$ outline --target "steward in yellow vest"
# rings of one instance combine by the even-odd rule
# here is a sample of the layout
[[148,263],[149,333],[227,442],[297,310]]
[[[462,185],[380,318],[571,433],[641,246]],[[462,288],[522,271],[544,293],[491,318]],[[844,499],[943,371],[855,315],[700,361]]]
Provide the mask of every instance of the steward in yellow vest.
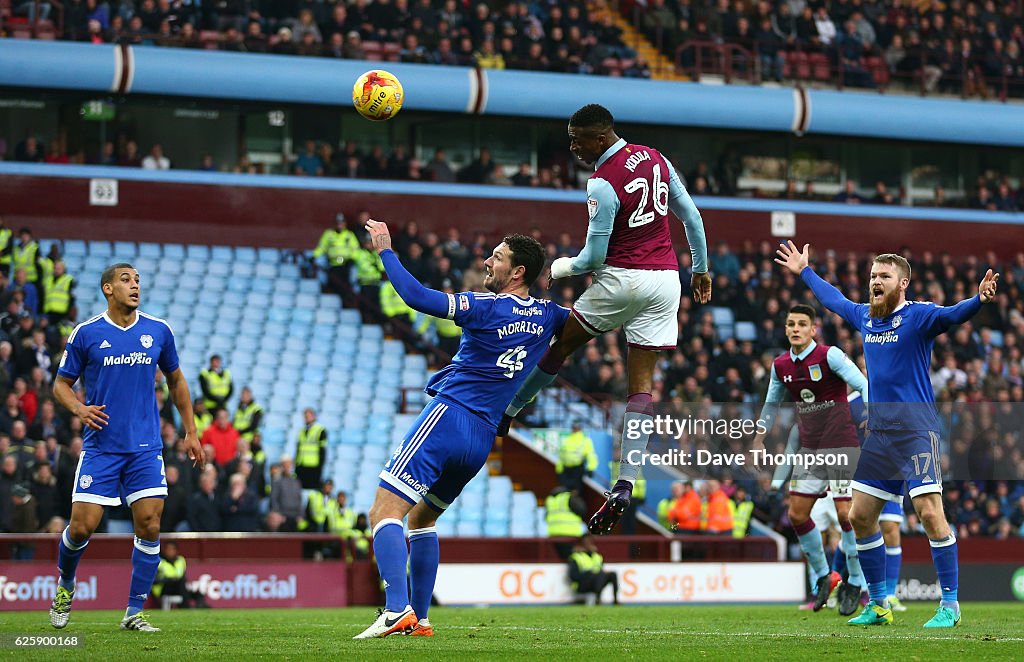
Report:
[[258,430],[261,423],[264,412],[263,408],[254,401],[251,389],[246,385],[242,390],[240,396],[239,406],[235,414],[233,425],[242,438],[251,441],[254,435]]
[[330,532],[336,527],[338,515],[337,504],[332,495],[334,485],[332,480],[329,479],[323,482],[320,490],[307,490],[307,511],[306,520],[307,526],[306,531],[323,533]]
[[205,404],[202,398],[196,398],[193,404],[193,416],[197,431],[197,436],[201,437],[203,433],[213,422],[213,416],[211,412],[207,411]]
[[223,368],[221,356],[214,354],[210,359],[209,367],[200,373],[200,384],[206,408],[211,411],[222,408],[227,408],[227,401],[233,392],[233,385],[230,371]]
[[316,412],[312,409],[308,408],[304,410],[305,427],[299,433],[295,459],[296,475],[302,485],[303,489],[317,489],[321,487],[322,472],[326,456],[327,436],[326,429],[316,421]]
[[53,273],[45,276],[43,285],[45,301],[42,311],[49,316],[52,323],[56,323],[66,316],[72,304],[72,292],[74,285],[74,278],[65,272],[65,264],[61,261],[54,262]]
[[586,504],[576,493],[560,486],[554,489],[545,502],[547,532],[549,537],[572,538],[574,541],[554,543],[561,559],[567,559],[572,550],[575,543],[583,534],[583,518],[586,514]]
[[30,228],[22,227],[19,231],[19,242],[13,246],[11,253],[11,274],[15,273],[19,269],[25,269],[26,281],[35,283],[39,280],[40,272],[38,263],[39,259],[39,244],[34,240]]
[[569,435],[563,438],[559,446],[558,457],[555,469],[559,479],[559,483],[568,488],[582,493],[584,475],[591,475],[597,467],[598,459],[594,449],[592,440],[584,434],[580,423],[574,421]]

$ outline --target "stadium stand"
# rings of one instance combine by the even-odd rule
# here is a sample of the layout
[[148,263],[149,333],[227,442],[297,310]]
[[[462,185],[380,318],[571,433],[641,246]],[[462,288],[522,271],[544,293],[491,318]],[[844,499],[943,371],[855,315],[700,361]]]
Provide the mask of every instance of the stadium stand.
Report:
[[440,64],[639,77],[698,79],[709,74],[756,83],[767,80],[876,89],[898,89],[920,94],[941,93],[1002,99],[1024,96],[1024,30],[1019,3],[902,3],[891,0],[864,4],[835,0],[814,5],[788,0],[731,3],[726,0],[658,0],[616,3],[620,14],[602,2],[560,2],[543,5],[509,2],[500,11],[482,3],[432,1],[352,4],[242,2],[195,5],[176,2],[134,2],[64,3],[51,0],[36,21],[29,2],[0,5],[0,34],[16,38],[54,39],[367,60]]

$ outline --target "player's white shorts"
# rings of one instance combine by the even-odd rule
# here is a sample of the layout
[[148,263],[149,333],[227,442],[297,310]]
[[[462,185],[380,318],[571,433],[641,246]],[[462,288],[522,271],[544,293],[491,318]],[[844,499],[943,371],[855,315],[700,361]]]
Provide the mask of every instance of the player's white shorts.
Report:
[[681,286],[678,272],[674,270],[651,270],[629,269],[605,265],[594,272],[592,283],[573,306],[574,315],[590,333],[596,336],[623,326],[628,344],[647,349],[675,349],[678,338],[678,313],[681,295]]
[[828,493],[816,501],[812,508],[810,516],[815,525],[820,532],[824,532],[833,529],[841,529],[834,500],[830,493]]
[[839,500],[848,500],[852,498],[852,480],[859,456],[859,448],[852,447],[848,448],[839,448],[821,449],[817,451],[801,449],[801,453],[817,453],[819,457],[827,455],[846,457],[846,465],[836,464],[832,465],[826,464],[813,465],[809,464],[795,464],[790,485],[790,494],[820,498],[826,497],[826,492],[831,492],[832,497]]

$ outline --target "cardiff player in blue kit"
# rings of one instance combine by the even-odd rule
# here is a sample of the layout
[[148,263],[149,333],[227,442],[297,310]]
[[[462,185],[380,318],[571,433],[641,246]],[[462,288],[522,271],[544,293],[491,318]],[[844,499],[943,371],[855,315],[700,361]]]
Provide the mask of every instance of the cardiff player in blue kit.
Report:
[[[383,469],[370,517],[375,557],[386,594],[386,605],[375,622],[354,639],[364,639],[400,634],[431,637],[434,631],[427,617],[439,560],[439,547],[435,522],[485,464],[505,407],[565,323],[570,311],[551,302],[532,298],[528,291],[545,264],[543,248],[536,240],[520,235],[507,235],[485,262],[487,293],[445,293],[425,288],[406,271],[391,248],[391,239],[386,224],[371,220],[365,226],[400,297],[414,309],[425,314],[451,319],[464,330],[458,351],[450,364],[432,376],[424,390],[434,398],[424,409]],[[402,520],[408,513],[409,543],[407,550]]]
[[[167,487],[163,463],[159,413],[153,385],[157,368],[165,375],[173,401],[182,417],[188,454],[200,468],[205,463],[197,436],[188,385],[181,371],[172,330],[166,322],[139,311],[140,283],[139,273],[128,263],[111,265],[101,275],[101,287],[108,304],[107,311],[78,325],[69,336],[53,387],[55,400],[81,419],[85,428],[83,448],[75,475],[70,523],[60,536],[58,558],[59,582],[50,610],[50,622],[56,629],[68,625],[75,588],[76,568],[93,532],[100,523],[105,506],[119,506],[123,498],[132,511],[135,533],[128,607],[119,627],[128,630],[158,632],[141,613],[160,563],[160,523]],[[72,388],[81,377],[86,397],[81,403]]]
[[860,615],[848,621],[854,625],[892,624],[893,616],[887,597],[886,552],[878,521],[885,502],[901,500],[905,486],[927,534],[943,597],[934,617],[924,624],[926,628],[946,628],[955,626],[961,618],[958,600],[958,565],[956,539],[943,512],[941,467],[938,445],[939,422],[929,377],[929,367],[935,338],[951,326],[967,321],[995,296],[999,275],[988,270],[980,284],[978,295],[949,307],[905,300],[912,272],[906,259],[896,254],[881,254],[873,260],[869,282],[869,304],[854,304],[809,268],[809,244],[800,251],[791,241],[781,245],[776,262],[799,274],[821,303],[862,333],[871,401],[867,434],[854,478],[854,496],[851,514],[862,570],[867,581],[871,600]]

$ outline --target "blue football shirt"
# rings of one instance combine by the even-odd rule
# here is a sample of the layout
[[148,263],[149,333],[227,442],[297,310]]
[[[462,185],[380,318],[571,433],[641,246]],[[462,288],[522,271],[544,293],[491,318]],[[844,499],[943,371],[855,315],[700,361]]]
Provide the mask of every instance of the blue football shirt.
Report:
[[449,318],[463,329],[460,346],[451,363],[432,376],[425,389],[428,394],[449,400],[479,415],[495,427],[499,424],[505,409],[527,376],[539,361],[555,336],[565,324],[569,311],[553,302],[532,298],[523,299],[513,294],[465,292],[449,295]]
[[102,431],[85,427],[82,449],[107,452],[126,453],[161,450],[160,419],[155,394],[155,374],[157,367],[167,375],[178,369],[179,361],[171,327],[163,320],[138,312],[134,323],[126,328],[115,325],[105,313],[79,324],[69,337],[57,374],[71,380],[83,379],[87,405],[106,405],[104,411],[110,418]]
[[868,410],[868,427],[872,430],[890,430],[939,431],[939,425],[929,371],[934,340],[951,326],[969,320],[981,307],[979,296],[966,299],[953,306],[945,307],[929,302],[906,302],[883,319],[870,318],[868,304],[856,304],[849,300],[807,266],[800,275],[824,306],[841,316],[862,334],[870,398]]

